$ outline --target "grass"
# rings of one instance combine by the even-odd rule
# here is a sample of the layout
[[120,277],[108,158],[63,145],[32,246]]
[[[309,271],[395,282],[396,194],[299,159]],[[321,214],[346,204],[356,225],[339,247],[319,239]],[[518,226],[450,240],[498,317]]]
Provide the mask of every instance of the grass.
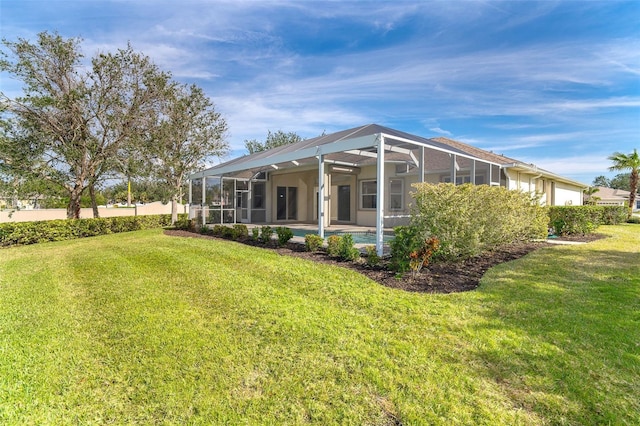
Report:
[[280,256],[268,251],[224,241],[167,237],[159,231],[146,231],[0,250],[0,424],[382,424],[638,424],[640,418],[640,225],[623,225],[599,228],[612,237],[585,245],[549,247],[490,270],[477,291],[448,295],[413,294],[382,287],[352,271]]

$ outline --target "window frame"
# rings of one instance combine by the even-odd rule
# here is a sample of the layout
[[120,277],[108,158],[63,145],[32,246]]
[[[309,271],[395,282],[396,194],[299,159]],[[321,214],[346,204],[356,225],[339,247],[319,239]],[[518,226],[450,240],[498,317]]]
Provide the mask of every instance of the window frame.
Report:
[[[359,180],[359,191],[360,189],[359,198],[359,208],[362,210],[375,210],[377,207],[377,179],[368,179],[364,180]],[[365,207],[364,197],[373,197],[373,207]],[[365,184],[371,183],[373,182],[375,188],[375,192],[365,192]]]
[[[389,211],[395,211],[395,212],[404,210],[404,179],[395,177],[396,178],[390,178],[389,181],[388,194],[389,192]],[[392,181],[396,181],[400,182],[400,192],[392,192]],[[392,200],[394,196],[400,196],[400,206],[394,209]]]

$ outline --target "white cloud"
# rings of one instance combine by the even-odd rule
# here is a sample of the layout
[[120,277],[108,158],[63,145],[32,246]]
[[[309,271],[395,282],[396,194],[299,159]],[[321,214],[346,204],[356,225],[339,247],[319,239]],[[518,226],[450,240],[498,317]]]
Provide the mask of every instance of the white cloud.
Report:
[[429,130],[434,132],[437,133],[449,136],[452,136],[452,133],[446,130],[444,130],[438,127],[434,127],[436,128],[430,128]]

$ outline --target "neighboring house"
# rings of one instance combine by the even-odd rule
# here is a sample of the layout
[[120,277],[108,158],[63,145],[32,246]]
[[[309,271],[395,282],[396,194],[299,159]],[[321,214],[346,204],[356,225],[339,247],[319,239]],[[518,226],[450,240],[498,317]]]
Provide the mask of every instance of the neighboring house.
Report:
[[[599,186],[597,186],[598,191],[591,196],[596,199],[596,205],[601,205],[628,206],[630,193],[631,192],[623,190]],[[640,209],[640,193],[636,198],[636,206],[634,207],[634,211]]]
[[494,185],[539,194],[543,205],[581,205],[583,192],[588,186],[562,177],[528,164],[445,138],[429,139],[374,124],[369,124],[234,159],[190,176],[190,218],[198,217],[203,223],[318,223],[318,234],[324,236],[325,228],[332,225],[345,224],[376,227],[378,253],[382,252],[383,228],[406,221],[409,212],[411,185],[418,182],[441,183],[450,182]]

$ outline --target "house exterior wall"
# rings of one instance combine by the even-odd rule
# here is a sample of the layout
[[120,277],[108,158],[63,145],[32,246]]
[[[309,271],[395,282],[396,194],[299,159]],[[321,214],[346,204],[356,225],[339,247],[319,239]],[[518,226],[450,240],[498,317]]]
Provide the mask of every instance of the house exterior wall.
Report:
[[317,171],[309,171],[281,173],[271,173],[269,189],[269,195],[267,198],[267,222],[288,222],[292,221],[291,219],[279,220],[277,218],[278,187],[295,188],[297,193],[296,208],[297,212],[295,221],[309,222],[313,221],[313,197],[315,197],[315,188],[317,188]]
[[574,205],[578,206],[583,204],[583,195],[582,188],[561,182],[556,182],[555,187],[555,205]]
[[507,169],[505,172],[508,178],[507,188],[511,190],[521,190],[521,191],[539,195],[541,205],[551,206],[566,205],[582,205],[583,199],[583,188],[578,186],[573,185],[536,175]]

